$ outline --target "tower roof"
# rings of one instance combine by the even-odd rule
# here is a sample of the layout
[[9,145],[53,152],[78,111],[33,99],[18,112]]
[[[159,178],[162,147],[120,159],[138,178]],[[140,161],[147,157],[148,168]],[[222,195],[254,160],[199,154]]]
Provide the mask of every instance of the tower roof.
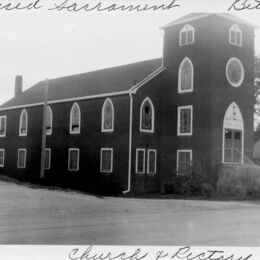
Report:
[[173,21],[161,27],[161,29],[165,29],[184,23],[188,23],[197,20],[213,16],[216,16],[230,20],[231,20],[234,22],[244,24],[251,27],[257,28],[259,26],[257,26],[246,21],[240,18],[235,16],[228,13],[191,13]]

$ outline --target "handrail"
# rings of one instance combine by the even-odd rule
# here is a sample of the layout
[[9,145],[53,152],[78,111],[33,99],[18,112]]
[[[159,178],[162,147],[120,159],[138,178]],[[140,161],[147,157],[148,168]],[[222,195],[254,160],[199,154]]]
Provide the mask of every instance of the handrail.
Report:
[[238,149],[234,148],[232,149],[240,153],[240,155],[244,156],[243,157],[243,161],[245,159],[253,165],[255,165],[255,163],[246,156],[239,151]]

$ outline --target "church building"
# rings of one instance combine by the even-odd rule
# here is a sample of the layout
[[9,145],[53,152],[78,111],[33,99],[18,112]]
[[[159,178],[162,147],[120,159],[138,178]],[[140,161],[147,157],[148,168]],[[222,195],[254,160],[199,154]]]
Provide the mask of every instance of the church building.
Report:
[[15,96],[0,107],[0,173],[19,179],[37,182],[44,180],[61,185],[76,186],[93,191],[108,191],[116,187],[123,193],[139,193],[158,192],[165,183],[173,180],[173,176],[182,175],[195,163],[202,165],[213,177],[219,165],[232,164],[242,164],[253,157],[253,119],[254,101],[253,94],[254,72],[254,32],[255,26],[237,17],[223,13],[192,13],[161,27],[164,32],[163,57],[162,58],[70,76],[40,82],[22,92],[22,77],[17,75],[15,83]]

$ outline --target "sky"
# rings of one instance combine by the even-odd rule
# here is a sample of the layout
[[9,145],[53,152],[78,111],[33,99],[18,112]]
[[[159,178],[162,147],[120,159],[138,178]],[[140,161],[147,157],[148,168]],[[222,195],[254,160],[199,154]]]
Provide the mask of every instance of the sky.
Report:
[[[82,11],[76,12],[60,11],[47,11],[49,6],[61,3],[65,0],[40,0],[43,8],[36,10],[29,10],[12,11],[0,10],[0,104],[13,97],[14,93],[14,80],[16,75],[23,75],[23,90],[47,78],[51,79],[129,63],[161,57],[162,53],[163,35],[159,27],[191,12],[227,12],[234,0],[174,0],[180,6],[167,11],[126,12],[99,12],[95,11],[89,12]],[[120,4],[169,4],[171,0],[96,0],[67,0],[70,4],[75,3],[81,6],[88,3],[94,5],[100,1],[105,6],[113,3]],[[256,25],[260,26],[260,10],[242,11],[229,12]],[[255,33],[255,45],[256,53],[260,52],[260,32],[258,28]],[[0,6],[7,3],[16,4],[18,0],[0,0]],[[32,0],[20,0],[24,5],[34,1]],[[255,2],[250,0],[248,2]]]

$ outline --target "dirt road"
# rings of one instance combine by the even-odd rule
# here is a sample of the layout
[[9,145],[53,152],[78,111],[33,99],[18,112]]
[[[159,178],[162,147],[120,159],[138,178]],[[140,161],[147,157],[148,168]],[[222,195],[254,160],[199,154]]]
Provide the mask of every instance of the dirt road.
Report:
[[71,192],[56,191],[43,189],[34,189],[10,183],[0,182],[0,244],[78,244],[157,245],[189,245],[256,246],[260,246],[260,204],[247,202],[222,202],[206,201],[172,200],[136,199],[122,198],[113,198],[107,197],[103,198]]

